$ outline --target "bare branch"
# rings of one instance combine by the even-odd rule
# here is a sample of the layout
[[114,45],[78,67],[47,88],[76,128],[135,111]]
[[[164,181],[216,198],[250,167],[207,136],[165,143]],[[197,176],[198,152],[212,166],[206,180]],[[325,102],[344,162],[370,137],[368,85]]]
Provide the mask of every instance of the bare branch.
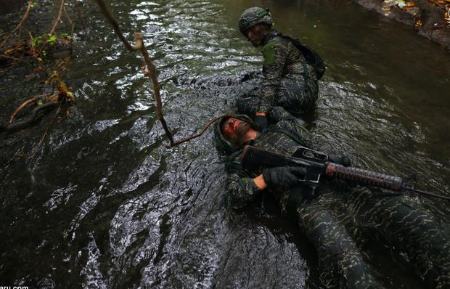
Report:
[[162,108],[162,103],[160,93],[160,85],[157,78],[157,73],[156,68],[151,59],[143,41],[143,35],[139,32],[135,32],[135,49],[140,51],[143,56],[146,67],[149,72],[145,74],[150,78],[151,82],[152,80],[155,102],[156,100],[156,112],[158,120],[160,121],[166,134],[172,147],[174,143],[173,136],[168,127],[163,115]]
[[74,27],[75,27],[73,22],[71,18],[67,12],[66,9],[65,5],[63,8],[64,12],[64,14],[69,23],[70,23],[71,27],[71,33],[73,36],[74,31]]
[[131,44],[127,41],[123,35],[123,34],[117,21],[112,14],[109,8],[108,8],[103,0],[95,0],[101,10],[103,14],[107,19],[113,27],[114,30],[116,34],[120,39],[123,43],[128,51],[133,51],[133,48]]
[[29,0],[26,10],[20,21],[17,26],[13,29],[13,31],[6,36],[4,40],[0,43],[0,47],[3,47],[5,43],[6,43],[10,36],[20,30],[23,25],[28,18],[33,4],[33,0]]
[[200,132],[175,142],[173,136],[170,131],[164,118],[160,93],[160,84],[157,78],[157,70],[145,46],[143,39],[143,34],[139,32],[135,32],[134,36],[135,38],[135,46],[132,46],[124,37],[118,23],[103,0],[95,0],[104,15],[113,27],[116,34],[121,40],[129,52],[130,51],[138,51],[142,54],[145,65],[144,74],[149,77],[153,85],[154,96],[156,103],[156,114],[158,119],[162,125],[171,147],[176,146],[201,136],[214,122],[223,117],[223,116],[214,118],[208,122]]
[[64,9],[64,0],[61,0],[60,3],[59,10],[57,16],[54,20],[53,25],[49,33],[50,35],[55,33],[56,29],[58,24],[61,19],[62,14]]
[[10,117],[9,124],[12,124],[14,120],[16,115],[22,110],[26,107],[33,103],[34,103],[37,101],[38,97],[34,96],[30,98],[29,98],[20,104]]
[[197,138],[203,135],[206,130],[214,123],[218,120],[226,116],[227,115],[222,115],[212,119],[209,121],[208,122],[199,133],[195,134],[192,135],[186,138],[176,141],[170,145],[173,147],[189,141],[193,139]]
[[12,60],[17,61],[21,61],[21,59],[6,55],[2,54],[1,56],[0,54],[0,58],[3,58]]
[[29,0],[26,10],[20,22],[19,23],[12,32],[13,33],[17,32],[22,26],[28,18],[29,15],[33,4],[33,0]]

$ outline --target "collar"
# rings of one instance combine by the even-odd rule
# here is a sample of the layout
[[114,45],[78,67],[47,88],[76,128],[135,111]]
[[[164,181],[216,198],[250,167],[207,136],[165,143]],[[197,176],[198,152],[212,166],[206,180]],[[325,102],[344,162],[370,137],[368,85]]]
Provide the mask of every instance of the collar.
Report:
[[279,35],[279,32],[275,31],[277,30],[272,29],[271,31],[267,33],[262,42],[262,45],[265,45],[266,44],[272,39]]

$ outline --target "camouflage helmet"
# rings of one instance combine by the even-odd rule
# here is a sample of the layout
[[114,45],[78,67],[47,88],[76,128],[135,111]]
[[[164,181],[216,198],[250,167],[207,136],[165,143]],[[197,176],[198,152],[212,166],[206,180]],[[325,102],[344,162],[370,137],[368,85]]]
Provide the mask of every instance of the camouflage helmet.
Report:
[[266,9],[259,7],[253,7],[246,9],[241,15],[239,21],[239,29],[241,33],[245,35],[248,30],[253,26],[257,24],[262,23],[269,25],[270,27],[274,24],[273,23],[270,11]]
[[229,155],[241,149],[231,142],[223,135],[222,130],[222,126],[226,120],[232,117],[239,119],[248,123],[254,128],[256,127],[252,119],[245,115],[236,115],[230,114],[226,115],[216,122],[214,126],[214,140],[216,148],[220,154]]

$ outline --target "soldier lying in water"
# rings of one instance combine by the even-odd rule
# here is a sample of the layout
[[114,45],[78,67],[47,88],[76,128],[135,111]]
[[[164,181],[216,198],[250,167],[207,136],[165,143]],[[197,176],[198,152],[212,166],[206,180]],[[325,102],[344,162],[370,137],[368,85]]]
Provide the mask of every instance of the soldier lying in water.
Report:
[[[300,147],[310,147],[308,132],[304,129],[299,120],[294,118],[281,120],[269,128],[265,133],[261,133],[249,117],[241,116],[225,117],[215,126],[216,144],[219,151],[228,155],[226,166],[228,174],[227,186],[228,190],[227,197],[229,206],[234,209],[243,209],[261,193],[270,193],[277,200],[282,210],[289,215],[296,216],[298,224],[317,251],[321,271],[320,281],[325,288],[384,288],[374,276],[370,267],[364,259],[355,241],[354,227],[360,230],[370,224],[374,231],[368,231],[369,238],[376,234],[397,253],[407,259],[415,270],[416,275],[426,282],[432,288],[450,288],[450,229],[448,224],[439,224],[429,213],[398,193],[387,197],[380,191],[357,186],[353,187],[346,186],[345,193],[336,194],[336,187],[333,182],[323,181],[313,193],[310,187],[300,180],[305,178],[305,168],[291,166],[263,167],[251,171],[244,169],[241,157],[244,146],[249,144],[267,151],[288,156],[294,156]],[[337,204],[344,204],[349,214],[353,214],[352,226],[348,226],[338,219],[335,210]],[[345,159],[335,158],[334,162],[345,163]]]

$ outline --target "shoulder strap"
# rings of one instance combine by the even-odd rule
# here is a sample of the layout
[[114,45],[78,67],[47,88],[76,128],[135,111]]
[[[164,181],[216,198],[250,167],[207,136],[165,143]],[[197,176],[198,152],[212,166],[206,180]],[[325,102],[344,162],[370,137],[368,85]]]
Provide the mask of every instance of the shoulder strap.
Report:
[[319,54],[314,51],[301,43],[298,39],[295,39],[288,36],[283,35],[279,32],[278,35],[284,38],[289,40],[297,49],[299,49],[305,58],[308,64],[309,64],[314,68],[317,78],[317,79],[321,79],[326,69],[323,59],[319,56]]

